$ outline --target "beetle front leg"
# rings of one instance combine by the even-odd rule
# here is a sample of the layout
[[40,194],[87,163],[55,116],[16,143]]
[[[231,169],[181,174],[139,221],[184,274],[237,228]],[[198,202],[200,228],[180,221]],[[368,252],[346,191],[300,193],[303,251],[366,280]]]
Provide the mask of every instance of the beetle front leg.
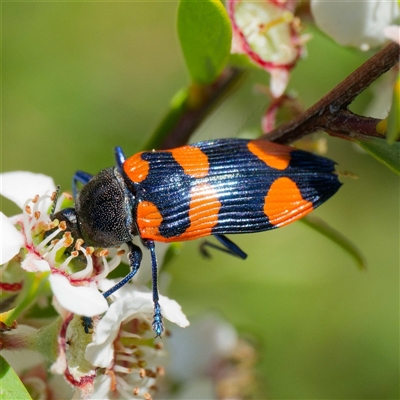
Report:
[[[131,280],[136,274],[140,266],[142,258],[142,252],[140,248],[129,241],[127,244],[130,250],[128,256],[130,264],[131,269],[128,275],[125,276],[122,280],[105,292],[103,294],[104,298],[108,297],[117,290],[119,289]],[[92,318],[88,317],[82,317],[82,324],[84,327],[85,333],[89,334],[92,330],[93,326],[92,322]]]
[[130,281],[136,274],[139,269],[141,263],[142,257],[142,252],[140,248],[136,244],[135,246],[132,242],[128,242],[127,244],[130,250],[128,256],[130,264],[130,270],[129,274],[124,277],[121,281],[102,294],[106,298],[110,296],[110,295]]
[[85,185],[92,179],[93,175],[85,172],[83,171],[76,171],[73,177],[72,186],[73,192],[73,196],[75,201],[78,193],[78,183]]

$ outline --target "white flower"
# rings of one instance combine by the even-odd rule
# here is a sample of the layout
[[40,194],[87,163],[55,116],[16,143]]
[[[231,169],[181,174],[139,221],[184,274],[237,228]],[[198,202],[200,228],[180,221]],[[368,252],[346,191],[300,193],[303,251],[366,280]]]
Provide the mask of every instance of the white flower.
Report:
[[[112,296],[116,299],[96,326],[93,342],[87,346],[85,354],[87,360],[96,367],[105,368],[104,374],[99,374],[94,383],[95,387],[92,397],[105,399],[112,398],[131,398],[133,394],[150,399],[151,393],[155,389],[158,377],[163,374],[163,369],[160,364],[165,354],[161,349],[160,342],[154,339],[154,333],[151,328],[151,321],[153,310],[152,294],[150,290],[144,287],[140,288],[131,283],[126,285]],[[160,302],[164,317],[183,327],[189,324],[179,305],[174,301],[160,295]]]
[[[2,251],[1,258],[1,263],[6,264],[19,254],[22,259],[20,263],[21,268],[29,272],[51,273],[49,279],[52,290],[61,305],[71,312],[89,317],[100,314],[107,310],[108,306],[107,302],[97,288],[96,281],[93,276],[92,250],[79,248],[69,257],[63,259],[61,264],[58,260],[58,252],[72,244],[72,238],[66,234],[62,239],[53,240],[64,230],[61,226],[57,227],[49,218],[49,211],[55,186],[52,179],[41,174],[34,174],[30,172],[8,172],[0,175],[1,181],[1,194],[22,207],[22,214],[9,218],[1,214],[2,229],[1,244]],[[68,270],[69,264],[79,253],[83,253],[87,262],[86,268],[82,271],[74,273]],[[35,191],[46,194],[41,196],[37,195],[29,200],[28,194],[30,190],[34,190],[29,196],[35,195]],[[56,231],[44,238],[44,233],[50,227]],[[8,266],[4,266],[3,273]]]
[[[0,194],[17,204],[22,210],[25,206],[26,200],[30,198],[37,193],[44,193],[51,194],[55,189],[54,181],[51,178],[41,174],[36,174],[29,172],[18,171],[16,172],[8,172],[0,174]],[[15,228],[15,219],[9,219],[1,212],[1,245],[0,264],[4,264],[13,258],[25,244],[23,233]],[[40,209],[38,203],[35,210],[45,214],[51,202],[49,196],[48,199],[40,203]]]
[[166,349],[170,352],[169,361],[166,368],[164,393],[168,393],[168,384],[177,389],[173,394],[173,399],[236,399],[253,398],[254,394],[256,377],[254,367],[257,357],[254,347],[248,342],[239,338],[235,328],[216,314],[206,314],[195,321],[188,329],[180,330],[172,326],[170,339],[166,342]]
[[[1,190],[0,194],[13,202],[22,209],[27,199],[31,198],[34,194],[39,193],[50,195],[56,188],[52,178],[42,174],[38,174],[26,171],[16,171],[14,172],[7,172],[0,174]],[[39,211],[46,213],[51,203],[50,197],[48,199],[42,202]]]
[[0,258],[0,264],[2,265],[11,260],[19,251],[23,246],[25,242],[23,234],[18,230],[15,227],[9,219],[0,211],[1,232],[0,243],[1,241]]
[[233,29],[233,36],[232,53],[245,53],[254,63],[267,71],[271,74],[271,92],[274,97],[280,97],[285,90],[289,79],[289,72],[300,56],[303,49],[304,40],[299,35],[299,20],[293,15],[294,1],[275,1],[265,0],[256,2],[245,0],[229,0],[227,6]]
[[[111,303],[110,309],[106,300],[99,290],[106,291],[115,285],[115,281],[106,279],[107,275],[119,265],[126,252],[121,249],[102,249],[84,248],[81,239],[72,238],[71,233],[66,231],[65,223],[51,220],[49,212],[56,212],[63,200],[61,195],[54,207],[54,183],[45,179],[45,186],[39,184],[44,176],[38,175],[38,188],[47,194],[23,202],[18,196],[26,196],[25,191],[7,190],[10,185],[23,186],[26,179],[35,187],[36,174],[28,173],[9,173],[3,181],[2,194],[10,197],[23,207],[22,214],[9,218],[2,216],[2,246],[5,250],[2,255],[4,265],[1,272],[10,274],[31,272],[49,279],[53,295],[53,305],[61,317],[50,329],[54,333],[54,343],[48,343],[51,348],[58,350],[52,361],[57,357],[50,368],[53,374],[63,375],[66,381],[76,389],[81,398],[129,398],[134,395],[149,399],[156,386],[157,378],[164,373],[160,363],[164,355],[160,342],[155,340],[151,322],[154,310],[151,290],[141,285],[148,281],[151,276],[151,261],[146,249],[142,264],[143,273],[107,298]],[[176,302],[160,295],[159,302],[164,317],[182,327],[188,326],[189,322]],[[167,245],[158,247],[159,260],[163,258]],[[107,311],[101,320],[98,315]],[[19,290],[21,286],[9,284]],[[83,320],[80,316],[93,317]],[[50,211],[51,203],[56,210]],[[38,300],[32,294],[32,301]]]
[[357,47],[365,51],[371,48],[384,44],[387,39],[385,35],[385,28],[394,23],[399,16],[399,6],[397,0],[371,0],[367,1],[363,0],[343,1],[321,0],[311,0],[311,10],[318,27],[341,45]]

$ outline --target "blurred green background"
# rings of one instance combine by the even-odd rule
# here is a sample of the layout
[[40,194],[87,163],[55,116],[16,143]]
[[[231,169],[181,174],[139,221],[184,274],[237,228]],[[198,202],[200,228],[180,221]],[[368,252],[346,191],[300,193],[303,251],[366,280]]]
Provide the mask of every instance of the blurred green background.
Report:
[[[272,232],[234,237],[236,242],[250,255],[246,262],[221,254],[214,254],[212,261],[202,259],[198,253],[198,242],[187,243],[169,269],[173,277],[168,295],[179,302],[190,318],[212,308],[237,326],[240,332],[253,334],[259,345],[260,357],[258,367],[261,384],[258,397],[265,399],[397,399],[399,395],[399,178],[389,170],[344,140],[329,139],[328,156],[338,162],[340,171],[351,171],[359,176],[359,180],[343,179],[344,184],[337,195],[314,213],[352,240],[367,257],[368,272],[360,272],[350,258],[338,247],[300,222]],[[2,4],[3,21],[2,138],[2,171],[27,170],[51,175],[64,189],[70,189],[71,178],[76,168],[93,173],[113,164],[113,147],[120,144],[128,155],[138,152],[163,115],[171,98],[188,81],[175,30],[176,2],[7,2]],[[300,62],[292,75],[290,87],[296,90],[308,107],[365,60],[369,55],[338,47],[326,38],[313,31],[313,39],[308,46],[308,58]],[[193,140],[237,136],[242,130],[256,126],[267,103],[265,97],[254,90],[254,83],[265,79],[263,72],[253,72],[236,92],[215,111],[194,136]],[[373,94],[367,91],[354,106],[360,112]],[[18,212],[10,202],[4,201],[1,208],[8,214]]]

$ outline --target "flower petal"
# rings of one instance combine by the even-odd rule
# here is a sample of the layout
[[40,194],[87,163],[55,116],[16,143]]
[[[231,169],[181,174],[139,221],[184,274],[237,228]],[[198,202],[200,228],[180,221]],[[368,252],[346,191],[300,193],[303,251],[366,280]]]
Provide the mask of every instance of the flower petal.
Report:
[[384,35],[389,39],[395,42],[400,45],[400,26],[396,25],[390,25],[384,28]]
[[121,323],[128,318],[138,313],[146,313],[151,314],[152,310],[152,303],[150,299],[141,298],[141,299],[136,298],[134,302],[131,295],[119,299],[110,305],[109,309],[97,325],[94,341],[87,346],[85,354],[86,359],[96,366],[105,368],[109,367],[113,360],[114,354],[114,349],[113,344],[119,332]]
[[289,80],[289,70],[285,68],[275,68],[270,71],[271,76],[270,85],[271,95],[272,93],[273,97],[278,98],[283,95],[288,84]]
[[50,267],[49,263],[38,255],[32,252],[29,252],[21,264],[21,268],[29,272],[43,272],[50,271]]
[[[13,172],[8,172],[0,174],[0,194],[12,201],[22,209],[27,199],[32,198],[37,194],[41,195],[47,192],[53,192],[55,189],[55,185],[53,179],[43,174],[38,174],[26,171],[17,171]],[[51,202],[49,198],[48,204],[49,206]]]
[[[126,284],[111,295],[119,301],[123,299],[129,303],[130,310],[134,311],[132,308],[132,304],[136,304],[138,298],[146,300],[146,309],[141,309],[140,312],[146,312],[153,313],[152,291],[148,288],[144,286],[139,286],[130,284]],[[162,314],[165,318],[181,327],[185,327],[190,324],[186,316],[182,311],[181,307],[175,300],[169,299],[167,296],[159,295]],[[116,283],[110,280],[104,279],[99,284],[100,289],[104,291],[108,290],[111,287]]]
[[109,398],[109,393],[111,389],[112,385],[112,381],[110,376],[108,375],[100,375],[95,378],[94,385],[94,391],[92,394],[92,399],[105,399]]
[[172,334],[170,339],[166,345],[171,355],[171,361],[168,372],[176,380],[182,382],[207,374],[211,367],[219,357],[223,357],[231,352],[237,343],[237,333],[233,326],[217,315],[213,314],[207,314],[196,320],[188,329],[182,330],[172,326],[171,329]]
[[10,221],[1,211],[0,213],[1,231],[0,244],[1,242],[0,257],[0,264],[3,264],[11,260],[20,250],[24,245],[24,238],[22,233],[16,229],[14,225]]
[[108,304],[106,300],[96,287],[90,286],[73,286],[66,277],[60,274],[56,274],[52,273],[49,279],[53,293],[62,307],[78,315],[90,317],[104,313],[108,308]]
[[372,47],[382,45],[386,40],[384,33],[384,28],[394,22],[399,15],[399,9],[397,1],[382,1],[378,0],[362,1],[343,2],[328,0],[311,0],[311,10],[315,20],[320,29],[330,36],[341,45],[357,47],[365,51]]
[[181,306],[174,300],[172,300],[165,296],[160,295],[160,303],[163,315],[165,318],[181,327],[186,327],[190,324],[186,316],[182,311]]

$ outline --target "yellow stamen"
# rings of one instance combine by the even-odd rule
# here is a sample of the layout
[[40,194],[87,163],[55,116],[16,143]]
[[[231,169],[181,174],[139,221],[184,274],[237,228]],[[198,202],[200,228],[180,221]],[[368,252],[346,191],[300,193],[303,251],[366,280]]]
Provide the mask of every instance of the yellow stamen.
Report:
[[68,200],[72,200],[73,199],[72,195],[66,192],[63,193],[64,197]]
[[270,29],[278,25],[292,22],[294,20],[294,16],[290,11],[286,11],[279,17],[270,21],[271,22],[260,24],[259,28],[259,32],[260,34],[264,34]]
[[85,249],[86,251],[86,255],[90,256],[91,255],[94,253],[94,248],[90,246]]
[[157,366],[156,368],[158,376],[163,376],[165,375],[165,371],[164,367],[161,366]]
[[59,228],[63,231],[66,230],[67,226],[65,221],[61,221],[59,224]]
[[79,251],[81,250],[81,247],[84,242],[83,239],[77,239],[75,246],[75,249]]
[[147,392],[143,394],[144,399],[147,400],[152,400],[152,395],[151,397],[150,393]]
[[74,241],[72,237],[65,237],[64,242],[64,246],[65,248],[69,247],[73,244],[73,240]]

